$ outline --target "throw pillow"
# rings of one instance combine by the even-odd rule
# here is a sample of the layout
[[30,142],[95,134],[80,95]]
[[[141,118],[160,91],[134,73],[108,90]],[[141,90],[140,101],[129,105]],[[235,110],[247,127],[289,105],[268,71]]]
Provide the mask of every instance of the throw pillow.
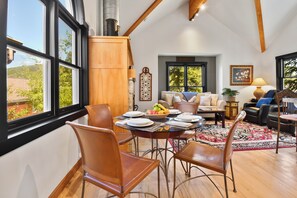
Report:
[[218,94],[211,94],[211,106],[217,106],[217,103],[219,96]]
[[200,106],[211,106],[211,95],[206,95],[208,96],[201,96],[200,99]]
[[194,96],[189,100],[187,101],[189,102],[195,102],[196,100],[196,96]]
[[172,106],[173,102],[173,98],[174,94],[165,94],[165,101],[170,105],[168,106]]
[[195,102],[199,104],[198,105],[200,104],[200,97],[206,95],[203,93],[199,93],[196,95],[196,99]]
[[174,95],[173,98],[173,103],[177,102],[181,102],[182,101],[180,97],[181,96]]
[[274,98],[262,98],[257,102],[256,107],[259,108],[262,106],[260,105],[266,104],[270,104],[273,99]]

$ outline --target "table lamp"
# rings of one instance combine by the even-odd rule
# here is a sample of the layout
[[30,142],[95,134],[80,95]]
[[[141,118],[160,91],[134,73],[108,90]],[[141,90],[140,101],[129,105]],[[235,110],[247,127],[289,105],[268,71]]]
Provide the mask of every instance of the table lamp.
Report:
[[251,85],[255,86],[257,87],[255,91],[253,93],[257,100],[258,100],[263,96],[265,92],[261,89],[261,86],[267,85],[267,84],[263,78],[255,78]]

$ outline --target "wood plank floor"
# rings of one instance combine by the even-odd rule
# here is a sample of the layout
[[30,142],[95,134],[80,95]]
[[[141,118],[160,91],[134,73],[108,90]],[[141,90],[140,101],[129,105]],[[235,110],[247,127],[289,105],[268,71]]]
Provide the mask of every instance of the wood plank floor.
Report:
[[[232,182],[228,180],[229,197],[250,198],[290,198],[297,197],[297,154],[294,148],[287,148],[285,149],[280,149],[279,154],[275,154],[275,150],[244,151],[234,152],[233,161],[234,171],[237,189],[237,193],[234,193],[232,187]],[[180,186],[176,192],[176,198],[195,198],[199,197],[212,198],[220,197],[220,195],[213,185],[204,177],[186,183]],[[59,198],[70,197],[80,197],[81,193],[82,182],[81,181],[82,172],[80,169],[72,179],[60,195]],[[141,184],[136,187],[135,191],[145,191],[157,194],[157,172],[155,171],[145,179]],[[85,197],[96,198],[106,197],[110,194],[89,183],[86,183]],[[160,171],[161,179],[161,197],[168,197],[165,182],[164,175]],[[177,163],[177,184],[186,178],[180,165],[180,163]],[[151,141],[146,139],[141,139],[140,149],[144,150],[149,147]],[[224,194],[224,186],[223,177],[214,177],[215,182],[218,184]],[[170,190],[172,194],[173,179],[173,163],[171,163],[169,176],[170,180]],[[136,194],[126,196],[132,198],[145,197],[144,195]],[[198,170],[193,169],[192,176],[199,174]]]

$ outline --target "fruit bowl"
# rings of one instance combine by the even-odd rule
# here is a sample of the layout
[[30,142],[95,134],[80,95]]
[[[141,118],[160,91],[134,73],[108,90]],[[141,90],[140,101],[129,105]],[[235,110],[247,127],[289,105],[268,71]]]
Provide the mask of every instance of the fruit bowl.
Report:
[[169,114],[147,114],[146,112],[145,116],[146,118],[155,119],[162,119],[166,118]]

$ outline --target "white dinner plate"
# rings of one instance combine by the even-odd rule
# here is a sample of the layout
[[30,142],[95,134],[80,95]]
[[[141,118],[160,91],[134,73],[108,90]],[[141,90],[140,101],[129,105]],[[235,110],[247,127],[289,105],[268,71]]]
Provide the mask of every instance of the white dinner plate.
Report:
[[184,122],[197,122],[201,120],[203,118],[201,116],[197,116],[193,115],[194,116],[189,117],[191,116],[183,117],[178,117],[174,118],[174,120]]
[[182,112],[177,109],[169,109],[169,114],[176,115],[181,113]]
[[145,127],[153,125],[155,123],[153,121],[147,122],[149,123],[141,124],[137,124],[129,122],[130,121],[130,119],[127,123],[128,126],[137,127]]
[[139,117],[144,115],[146,114],[140,111],[128,111],[130,112],[125,112],[127,113],[123,114],[123,116],[128,117]]
[[128,120],[129,123],[136,125],[144,125],[151,122],[151,120],[147,118],[136,118]]

